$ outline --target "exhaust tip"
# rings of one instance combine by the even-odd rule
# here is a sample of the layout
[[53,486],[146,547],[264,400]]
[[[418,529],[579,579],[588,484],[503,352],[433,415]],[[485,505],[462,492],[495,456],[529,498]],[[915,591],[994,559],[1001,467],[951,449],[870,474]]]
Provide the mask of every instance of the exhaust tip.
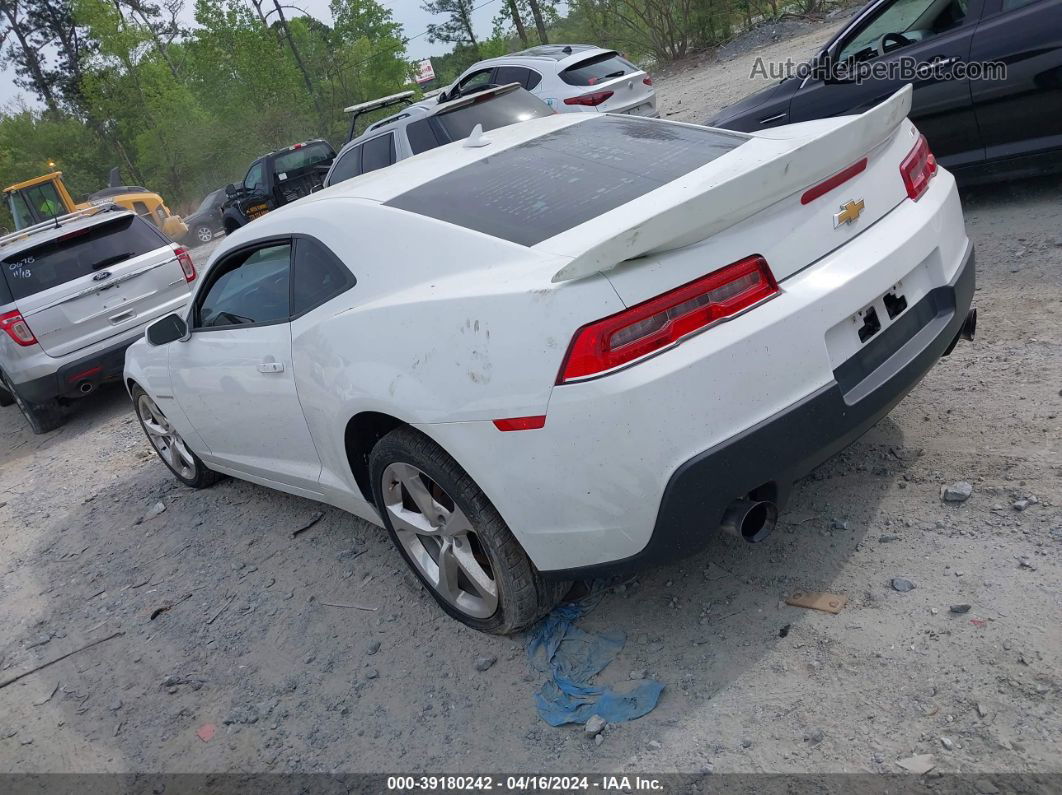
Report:
[[972,307],[969,311],[964,321],[960,331],[960,337],[967,341],[973,341],[976,333],[977,319],[977,311],[976,307]]
[[95,385],[90,381],[86,380],[81,382],[78,386],[79,391],[84,394],[87,394],[93,391]]
[[721,523],[722,529],[729,534],[739,537],[750,543],[757,543],[767,538],[774,529],[777,519],[777,507],[774,503],[767,501],[737,500],[728,507]]

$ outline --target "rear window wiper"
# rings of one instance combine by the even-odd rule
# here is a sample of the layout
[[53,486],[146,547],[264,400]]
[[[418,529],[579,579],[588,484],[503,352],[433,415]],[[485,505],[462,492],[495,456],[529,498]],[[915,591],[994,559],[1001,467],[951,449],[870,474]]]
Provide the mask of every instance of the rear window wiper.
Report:
[[136,252],[126,252],[117,254],[101,259],[91,266],[91,270],[95,271],[107,266],[121,262],[136,256]]
[[615,72],[605,75],[603,79],[608,79],[623,76],[626,74],[625,70],[620,70]]

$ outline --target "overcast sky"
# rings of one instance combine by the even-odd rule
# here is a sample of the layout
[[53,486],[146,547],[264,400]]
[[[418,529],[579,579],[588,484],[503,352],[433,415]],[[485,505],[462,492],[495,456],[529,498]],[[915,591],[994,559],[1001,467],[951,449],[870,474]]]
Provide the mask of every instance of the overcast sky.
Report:
[[[430,43],[426,35],[421,35],[434,20],[432,15],[420,9],[422,0],[380,0],[381,4],[392,11],[394,19],[403,26],[404,35],[411,40],[407,48],[407,54],[413,61],[450,50],[450,45]],[[479,0],[475,3],[482,6],[473,13],[473,21],[476,35],[486,37],[491,34],[493,17],[498,13],[502,0]],[[0,104],[5,104],[20,94],[28,100],[29,96],[14,85],[12,70],[0,70]],[[286,0],[330,24],[329,0]],[[194,26],[194,0],[185,0],[183,19],[188,26]],[[289,9],[286,14],[293,15]]]

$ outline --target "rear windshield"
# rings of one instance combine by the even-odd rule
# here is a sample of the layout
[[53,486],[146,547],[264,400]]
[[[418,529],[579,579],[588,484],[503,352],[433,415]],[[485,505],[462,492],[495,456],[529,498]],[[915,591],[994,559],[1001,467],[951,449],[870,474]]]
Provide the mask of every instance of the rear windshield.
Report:
[[631,201],[714,160],[745,142],[745,136],[712,129],[684,126],[642,118],[604,115],[560,129],[456,170],[391,199],[387,204],[530,247]]
[[560,78],[567,84],[577,86],[590,86],[629,74],[640,70],[634,65],[615,53],[604,53],[580,62],[560,72]]
[[148,223],[134,216],[125,216],[103,224],[71,232],[67,235],[5,257],[2,262],[4,276],[15,299],[23,298],[163,247],[167,245],[167,241]]
[[318,142],[301,147],[276,156],[274,163],[274,170],[278,174],[293,172],[330,161],[335,156],[329,144]]
[[467,138],[476,124],[481,124],[483,130],[487,131],[530,119],[553,115],[552,109],[543,102],[524,90],[518,89],[499,95],[486,95],[470,105],[450,111],[443,111],[436,114],[435,118],[451,141]]

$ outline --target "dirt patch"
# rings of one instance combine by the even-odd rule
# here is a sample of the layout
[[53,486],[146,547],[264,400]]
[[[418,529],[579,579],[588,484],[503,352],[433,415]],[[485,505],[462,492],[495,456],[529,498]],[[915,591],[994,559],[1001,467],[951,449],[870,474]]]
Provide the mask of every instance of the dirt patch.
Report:
[[[605,728],[600,746],[579,727],[551,729],[535,715],[532,696],[542,679],[527,666],[521,639],[483,637],[446,618],[418,586],[382,532],[337,510],[231,479],[200,493],[180,487],[151,453],[121,388],[105,389],[79,406],[65,428],[41,438],[28,433],[15,409],[0,410],[0,680],[118,630],[125,634],[0,690],[0,771],[620,771],[899,771],[898,760],[933,753],[940,771],[1059,771],[1061,639],[1057,627],[1062,577],[1062,241],[1058,227],[1062,182],[1054,179],[999,186],[965,194],[969,232],[978,246],[979,338],[943,360],[901,405],[859,442],[801,482],[775,536],[755,547],[719,534],[702,555],[613,587],[582,627],[627,632],[627,646],[603,677],[614,684],[637,672],[667,683],[659,708],[633,723]],[[732,81],[732,94],[744,93],[736,61],[660,83],[665,105],[698,121]],[[818,591],[841,595],[848,601],[838,615],[784,605],[788,595]],[[972,495],[962,503],[941,500],[941,486],[971,483]],[[824,27],[783,45],[802,51],[827,35]],[[497,657],[496,665],[477,671],[481,657]],[[907,579],[915,588],[898,591],[893,578]],[[293,538],[320,510],[324,516]]]
[[680,62],[654,75],[660,117],[701,124],[723,108],[776,81],[752,76],[756,58],[782,63],[788,60],[799,63],[814,55],[847,19],[850,11],[819,20],[794,20],[761,26],[723,47]]

